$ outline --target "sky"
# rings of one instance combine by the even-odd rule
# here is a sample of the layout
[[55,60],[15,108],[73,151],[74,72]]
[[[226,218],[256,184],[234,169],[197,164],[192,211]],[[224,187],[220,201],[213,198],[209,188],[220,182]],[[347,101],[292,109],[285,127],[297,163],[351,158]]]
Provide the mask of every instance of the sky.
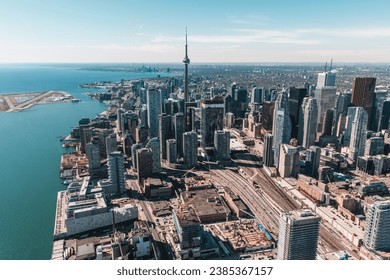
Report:
[[0,0],[0,63],[69,62],[87,62],[162,63],[181,62],[184,56],[185,28],[188,28],[189,55],[191,63],[218,62],[319,62],[334,60],[340,62],[390,62],[390,0],[328,0],[324,1],[310,0],[140,0],[54,0]]

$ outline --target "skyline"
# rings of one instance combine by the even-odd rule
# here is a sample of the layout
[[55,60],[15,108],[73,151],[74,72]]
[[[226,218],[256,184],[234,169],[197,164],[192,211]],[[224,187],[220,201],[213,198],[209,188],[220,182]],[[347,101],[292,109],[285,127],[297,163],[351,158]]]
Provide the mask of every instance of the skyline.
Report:
[[52,1],[43,0],[33,4],[26,0],[15,2],[4,0],[0,5],[0,63],[37,63],[62,62],[69,63],[80,62],[91,63],[95,62],[154,63],[180,63],[184,53],[185,35],[185,28],[188,28],[189,55],[192,62],[228,63],[275,62],[309,62],[328,61],[332,58],[340,62],[390,62],[390,55],[387,50],[390,45],[390,26],[386,20],[386,11],[390,7],[390,3],[381,0],[371,1],[369,6],[366,1],[327,1],[326,5],[307,1],[295,1],[294,5],[287,1],[262,1],[246,0],[238,6],[235,1],[212,1],[182,2],[174,0],[161,2],[153,0],[146,3],[119,0],[112,2],[87,0],[81,3],[73,1]]

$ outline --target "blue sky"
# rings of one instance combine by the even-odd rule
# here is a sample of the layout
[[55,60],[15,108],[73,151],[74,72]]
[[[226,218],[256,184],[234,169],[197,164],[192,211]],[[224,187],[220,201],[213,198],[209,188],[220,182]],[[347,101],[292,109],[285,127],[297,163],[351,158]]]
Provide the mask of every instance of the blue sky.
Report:
[[297,1],[289,0],[207,0],[188,1],[182,0],[135,0],[82,0],[39,0],[35,1],[23,0],[0,0],[0,63],[17,62],[180,62],[183,57],[184,31],[187,25],[189,34],[189,55],[192,62],[318,62],[333,59],[339,62],[390,62],[390,22],[388,14],[390,6],[390,1],[382,0],[361,1],[357,0]]

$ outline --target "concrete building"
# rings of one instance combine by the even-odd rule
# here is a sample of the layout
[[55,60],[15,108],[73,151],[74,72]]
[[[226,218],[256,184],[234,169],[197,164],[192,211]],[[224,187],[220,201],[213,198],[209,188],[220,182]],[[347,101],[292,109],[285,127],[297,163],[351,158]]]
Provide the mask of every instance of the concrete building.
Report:
[[142,147],[142,145],[138,143],[137,144],[133,144],[132,149],[132,165],[133,171],[137,171],[137,150],[141,149]]
[[282,92],[284,93],[279,94],[275,103],[274,117],[273,124],[273,134],[274,156],[274,162],[276,167],[279,167],[280,144],[286,144],[290,142],[291,136],[291,122],[290,117],[288,113],[288,97],[287,92]]
[[257,103],[262,104],[264,99],[264,88],[255,86],[255,87],[252,88],[250,102],[252,104]]
[[318,241],[319,235],[320,217],[309,210],[297,210],[299,211],[283,212],[281,214],[279,228],[278,253],[278,260],[316,260]]
[[173,118],[173,126],[174,138],[176,139],[177,149],[177,154],[179,157],[183,157],[183,134],[185,131],[185,118],[183,113],[176,113]]
[[173,211],[173,219],[176,230],[179,238],[180,244],[180,250],[181,259],[192,259],[200,257],[201,241],[201,228],[200,223],[194,211],[191,207],[185,207]]
[[183,135],[183,140],[184,146],[183,144],[184,164],[188,167],[186,168],[191,168],[197,165],[198,155],[198,136],[196,132],[194,131],[190,131],[192,132],[185,132]]
[[148,148],[151,150],[152,154],[152,171],[153,173],[157,173],[161,171],[160,151],[160,142],[158,138],[157,137],[149,140],[146,146],[146,148]]
[[223,128],[224,106],[223,99],[217,97],[212,100],[203,100],[201,103],[201,127],[202,147],[212,147],[214,143],[214,135],[215,131],[224,129]]
[[116,138],[116,134],[114,133],[113,133],[106,137],[105,141],[106,145],[106,148],[107,158],[109,154],[118,150],[118,146]]
[[348,108],[351,102],[351,93],[347,92],[343,93],[340,93],[337,98],[334,114],[333,124],[332,131],[332,135],[339,137],[342,131],[344,131],[345,127],[346,120],[348,112]]
[[316,99],[317,103],[318,112],[317,123],[317,132],[322,133],[323,125],[324,127],[324,119],[326,119],[326,112],[329,110],[333,109],[335,106],[337,97],[336,92],[336,87],[332,86],[325,86],[323,87],[319,87],[315,89],[314,94],[314,98]]
[[300,125],[300,132],[298,136],[298,141],[303,147],[307,148],[310,146],[315,144],[317,124],[318,109],[317,105],[317,101],[312,97],[305,97],[301,107],[302,113]]
[[161,154],[161,159],[167,159],[167,140],[172,138],[173,137],[172,132],[172,125],[171,116],[164,113],[159,115],[159,135]]
[[116,151],[109,154],[108,159],[107,166],[108,164],[108,179],[109,181],[113,186],[116,191],[114,191],[118,194],[124,193],[126,191],[125,176],[125,170],[123,154],[120,152]]
[[159,114],[161,114],[162,107],[161,102],[161,96],[160,92],[156,89],[150,87],[147,91],[147,104],[148,130],[149,128],[148,133],[150,138],[158,137],[159,135]]
[[88,160],[88,169],[90,176],[95,177],[95,173],[100,167],[101,163],[100,158],[100,153],[99,144],[97,140],[98,139],[92,139],[91,142],[86,144],[86,152]]
[[367,209],[364,239],[364,245],[369,249],[377,251],[385,251],[390,252],[390,200],[384,201],[378,201],[371,205]]
[[298,172],[298,162],[299,154],[297,148],[293,146],[286,144],[281,144],[280,147],[279,165],[278,169],[281,177],[286,178],[291,176],[295,178]]
[[264,136],[263,155],[263,162],[265,166],[269,167],[273,166],[273,159],[274,161],[272,144],[273,142],[273,135],[271,134],[267,134]]
[[371,128],[372,111],[374,103],[374,94],[376,82],[376,78],[372,77],[356,77],[353,82],[352,93],[352,104],[357,107],[363,107],[367,113],[368,120],[366,124],[368,129],[377,129],[375,128]]
[[368,115],[364,108],[360,107],[357,107],[355,116],[352,122],[351,131],[351,136],[349,148],[349,159],[356,161],[358,157],[364,154],[366,138],[367,125],[368,119]]
[[215,132],[214,137],[214,139],[215,157],[217,161],[223,161],[230,160],[230,132],[228,131],[224,131],[220,130]]
[[318,169],[320,165],[321,152],[321,148],[317,146],[310,146],[308,150],[307,148],[306,154],[305,165],[305,172],[307,175],[312,177],[316,179],[318,178]]
[[272,131],[273,127],[273,118],[274,114],[275,104],[274,102],[267,101],[262,104],[261,115],[261,122],[263,129],[265,129],[267,131]]
[[365,143],[365,148],[364,155],[369,155],[373,156],[375,155],[379,155],[383,154],[384,150],[384,139],[381,137],[372,137],[368,139],[367,139]]
[[141,179],[151,176],[153,173],[153,153],[150,149],[146,148],[142,148],[137,150],[137,178],[139,183],[143,180]]
[[302,111],[301,109],[304,99],[307,95],[307,89],[303,87],[301,88],[291,87],[289,88],[288,105],[288,110],[291,121],[291,138],[293,138],[298,139],[299,123],[303,109]]
[[[176,140],[174,139],[167,139],[169,140],[166,140],[167,153],[166,151],[167,159],[168,163],[175,163],[177,159],[177,147]],[[184,138],[184,135],[183,136]]]
[[329,71],[325,71],[327,72],[318,73],[317,84],[317,88],[322,87],[333,87],[337,84],[335,84],[336,80],[336,73]]

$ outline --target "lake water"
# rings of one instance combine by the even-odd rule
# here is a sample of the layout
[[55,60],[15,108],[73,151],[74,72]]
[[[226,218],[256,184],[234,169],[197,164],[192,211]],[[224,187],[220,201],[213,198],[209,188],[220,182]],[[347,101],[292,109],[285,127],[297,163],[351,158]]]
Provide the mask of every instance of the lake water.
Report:
[[156,73],[136,73],[78,70],[76,67],[41,65],[0,65],[0,95],[6,93],[58,90],[70,93],[75,97],[83,101],[79,103],[65,103],[42,105],[37,105],[26,111],[14,113],[0,113],[0,259],[51,259],[52,240],[57,192],[65,189],[59,178],[59,167],[61,155],[64,151],[58,137],[68,135],[72,127],[77,125],[79,120],[84,117],[92,118],[106,109],[106,105],[93,100],[83,94],[90,89],[80,89],[77,85],[98,81],[119,81],[123,79],[133,79],[155,77]]

